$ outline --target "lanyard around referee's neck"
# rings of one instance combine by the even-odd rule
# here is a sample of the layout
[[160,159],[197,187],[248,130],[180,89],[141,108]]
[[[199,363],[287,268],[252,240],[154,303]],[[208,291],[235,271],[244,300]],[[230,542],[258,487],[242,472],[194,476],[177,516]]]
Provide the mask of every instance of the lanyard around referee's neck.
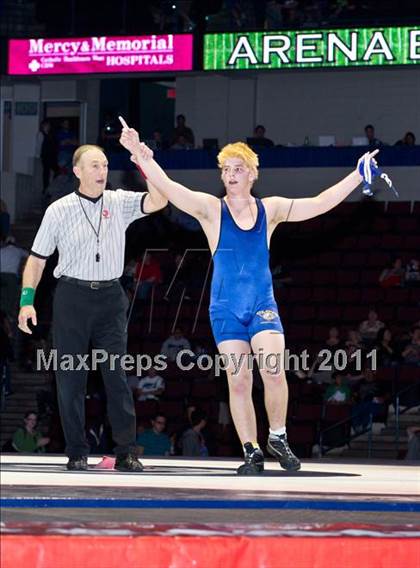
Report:
[[99,250],[100,240],[99,238],[102,220],[103,212],[103,192],[100,198],[101,202],[100,218],[99,221],[98,227],[96,230],[90,219],[83,205],[80,195],[78,195],[80,205],[85,217],[93,231],[96,237],[97,247],[97,251],[95,257],[96,262],[100,262],[100,255]]

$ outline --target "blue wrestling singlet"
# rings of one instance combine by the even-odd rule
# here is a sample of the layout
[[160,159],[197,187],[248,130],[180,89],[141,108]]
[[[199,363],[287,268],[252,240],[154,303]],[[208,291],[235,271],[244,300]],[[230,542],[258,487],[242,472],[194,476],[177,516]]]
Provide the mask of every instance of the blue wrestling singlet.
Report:
[[271,272],[269,266],[269,252],[267,244],[267,223],[265,209],[260,199],[256,199],[258,213],[255,225],[249,230],[241,229],[236,223],[224,199],[221,199],[221,222],[219,240],[213,259],[214,267],[212,280],[209,313],[216,344],[228,340],[244,340],[248,342],[257,333],[267,330],[283,333],[283,329],[274,297]]

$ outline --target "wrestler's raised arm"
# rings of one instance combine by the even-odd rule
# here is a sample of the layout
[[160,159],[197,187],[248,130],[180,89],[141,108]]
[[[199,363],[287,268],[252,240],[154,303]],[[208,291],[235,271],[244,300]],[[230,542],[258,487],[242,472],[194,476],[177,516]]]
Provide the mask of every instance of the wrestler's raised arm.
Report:
[[153,158],[153,151],[144,144],[140,142],[138,133],[135,129],[123,127],[120,142],[125,148],[131,152],[133,161],[138,165],[149,182],[166,198],[179,209],[191,215],[199,220],[207,218],[211,209],[211,205],[217,204],[217,198],[208,194],[191,190],[169,178]]
[[363,176],[359,172],[359,165],[362,160],[370,161],[377,154],[379,150],[367,153],[361,157],[355,170],[336,184],[330,187],[314,197],[293,199],[274,196],[264,199],[264,203],[270,223],[275,224],[287,221],[291,222],[302,221],[318,216],[334,208],[346,198],[352,191],[358,187],[363,180]]

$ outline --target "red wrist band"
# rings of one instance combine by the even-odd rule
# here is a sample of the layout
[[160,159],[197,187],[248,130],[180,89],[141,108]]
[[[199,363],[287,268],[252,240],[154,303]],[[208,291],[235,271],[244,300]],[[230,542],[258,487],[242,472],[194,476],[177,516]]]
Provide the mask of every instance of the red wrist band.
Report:
[[144,179],[147,180],[147,177],[140,166],[137,163],[136,166],[138,170]]

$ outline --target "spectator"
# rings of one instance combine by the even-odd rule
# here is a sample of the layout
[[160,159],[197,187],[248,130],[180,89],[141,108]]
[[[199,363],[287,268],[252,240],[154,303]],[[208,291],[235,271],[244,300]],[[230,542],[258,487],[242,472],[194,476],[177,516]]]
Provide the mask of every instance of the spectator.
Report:
[[172,133],[171,142],[171,148],[175,144],[180,144],[182,139],[182,144],[188,144],[190,148],[194,148],[195,144],[194,139],[194,134],[191,128],[186,125],[186,120],[185,115],[179,114],[176,118],[176,126]]
[[376,349],[377,355],[377,362],[379,366],[393,366],[397,365],[401,358],[397,351],[395,344],[393,340],[392,333],[390,329],[385,326],[379,330],[377,337]]
[[415,133],[408,131],[401,140],[398,140],[395,144],[395,145],[408,146],[415,146],[416,144],[416,138],[414,134]]
[[168,143],[163,136],[161,131],[159,129],[155,129],[152,134],[152,138],[150,141],[149,145],[152,150],[164,150],[168,149]]
[[326,383],[331,383],[332,378],[334,375],[330,366],[327,366],[320,369],[321,363],[325,362],[325,357],[320,357],[319,354],[322,350],[326,350],[334,354],[339,349],[344,349],[344,344],[340,336],[340,332],[336,326],[329,328],[328,337],[325,341],[325,344],[319,349],[315,358],[307,375],[303,374],[301,378],[313,379],[317,384]]
[[153,286],[161,283],[162,279],[160,264],[158,262],[148,251],[136,264],[134,278],[136,283],[140,274],[139,285],[137,291],[137,299],[146,300],[149,298]]
[[0,311],[0,365],[1,389],[1,394],[7,396],[12,394],[11,385],[11,381],[10,362],[14,360],[14,356],[12,342],[12,332],[9,321],[4,311]]
[[37,423],[37,415],[33,412],[26,412],[24,416],[24,425],[16,431],[14,435],[13,434],[12,445],[17,452],[30,453],[38,453],[45,452],[45,447],[49,444],[50,439],[41,435],[36,429]]
[[191,427],[183,433],[180,441],[180,445],[183,456],[200,457],[204,457],[208,456],[208,452],[204,438],[201,432],[207,424],[207,417],[205,413],[199,410],[194,410],[191,415]]
[[407,428],[408,444],[407,453],[404,460],[416,461],[420,461],[420,426],[412,426]]
[[263,125],[257,125],[254,130],[253,137],[247,140],[250,146],[257,147],[273,147],[274,143],[272,140],[265,137],[266,130]]
[[150,456],[166,456],[170,455],[171,449],[171,441],[168,435],[164,433],[167,421],[164,415],[157,413],[151,421],[152,428],[138,434],[136,442],[139,450],[139,455]]
[[43,189],[43,193],[45,193],[48,186],[49,186],[52,172],[55,178],[59,173],[58,164],[58,148],[57,141],[52,132],[50,120],[43,120],[40,125],[37,142],[38,150],[38,154],[41,160],[42,167]]
[[346,404],[350,402],[352,396],[351,389],[347,385],[343,384],[344,376],[340,373],[336,371],[333,375],[334,383],[328,387],[326,391],[324,396],[324,400],[329,404]]
[[405,272],[402,264],[402,260],[399,256],[392,263],[391,267],[385,268],[381,273],[379,280],[380,285],[384,288],[395,287],[401,287],[403,283],[405,276]]
[[368,346],[375,342],[377,338],[378,332],[386,325],[378,319],[378,315],[376,311],[372,309],[368,313],[368,319],[362,322],[359,327],[359,330],[363,343]]
[[383,411],[386,398],[382,385],[376,379],[374,371],[367,367],[363,370],[363,378],[359,381],[355,390],[355,396],[358,401],[354,406],[352,410],[352,424],[356,432],[362,430],[366,429],[370,421],[371,416],[373,418]]
[[361,337],[360,333],[356,330],[349,330],[347,335],[347,339],[345,343],[345,348],[351,353],[353,353],[358,350],[362,348]]
[[411,259],[407,264],[405,272],[405,286],[420,286],[420,262],[416,259]]
[[171,147],[171,149],[176,150],[188,150],[193,149],[193,145],[182,135],[179,135],[175,140]]
[[8,237],[8,239],[0,242],[0,288],[1,292],[0,305],[0,309],[4,311],[10,317],[14,319],[17,313],[20,279],[23,266],[23,262],[28,256],[28,252],[21,248],[15,245],[13,237]]
[[366,138],[367,138],[367,145],[368,145],[370,149],[374,149],[383,145],[383,144],[380,140],[375,137],[375,130],[373,125],[369,124],[367,125],[366,125],[364,130]]
[[58,164],[61,170],[66,170],[71,169],[72,156],[74,151],[78,144],[77,134],[71,129],[70,121],[67,119],[63,119],[60,124],[60,127],[56,134],[56,139],[58,146]]
[[10,230],[10,215],[7,208],[6,202],[2,199],[0,199],[0,241],[4,240],[9,236]]
[[138,380],[138,384],[135,393],[138,401],[153,400],[159,400],[160,395],[162,395],[164,391],[165,387],[165,383],[163,378],[159,375],[157,373],[155,368],[151,367],[147,375]]
[[420,327],[414,327],[414,328],[411,334],[411,340],[402,352],[402,356],[405,364],[420,366]]
[[172,362],[175,362],[178,353],[182,350],[187,349],[191,349],[190,342],[184,336],[182,331],[179,327],[175,329],[174,334],[170,336],[166,339],[162,345],[161,350],[161,354],[165,355],[168,360]]
[[347,365],[345,369],[345,373],[347,376],[348,380],[352,382],[360,378],[360,369],[359,367],[360,363],[360,359],[355,354],[359,352],[363,354],[363,347],[360,333],[356,330],[349,330],[347,338],[344,347],[346,353],[347,361]]
[[338,328],[334,326],[330,328],[328,333],[328,337],[325,342],[325,347],[323,347],[330,350],[333,352],[337,351],[339,349],[343,348],[343,343],[340,336],[340,332]]

